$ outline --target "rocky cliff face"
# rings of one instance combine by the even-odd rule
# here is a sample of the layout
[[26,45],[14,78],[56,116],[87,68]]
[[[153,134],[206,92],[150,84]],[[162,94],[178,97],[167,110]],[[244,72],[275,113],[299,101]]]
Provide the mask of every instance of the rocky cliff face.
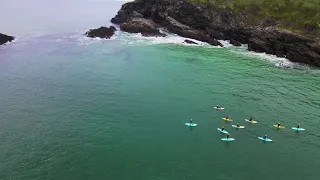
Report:
[[[191,38],[217,46],[222,46],[218,40],[230,40],[231,43],[237,46],[241,43],[248,44],[248,50],[259,52],[264,52],[282,57],[286,57],[290,60],[296,62],[304,63],[316,66],[320,66],[320,44],[318,39],[305,37],[290,32],[278,30],[275,26],[277,21],[268,17],[252,22],[250,19],[250,15],[245,12],[234,13],[229,9],[216,8],[209,5],[200,5],[191,3],[185,0],[137,0],[123,5],[111,22],[116,24],[120,24],[121,30],[129,32],[153,32],[146,34],[153,35],[160,35],[154,28],[163,27],[174,33],[184,37]],[[133,23],[132,19],[138,19],[140,23]],[[149,24],[153,24],[151,30]]]
[[10,36],[3,34],[0,33],[0,45],[2,45],[8,42],[10,42],[15,39],[14,38],[13,36]]

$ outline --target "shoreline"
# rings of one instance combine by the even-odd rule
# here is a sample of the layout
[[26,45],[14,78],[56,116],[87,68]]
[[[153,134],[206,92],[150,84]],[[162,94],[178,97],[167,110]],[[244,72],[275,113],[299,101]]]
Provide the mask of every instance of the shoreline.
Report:
[[[123,5],[115,17],[111,19],[112,23],[119,25],[121,30],[133,33],[141,32],[142,34],[146,33],[155,32],[154,34],[156,37],[158,28],[165,28],[170,32],[183,37],[189,38],[208,43],[215,46],[224,46],[216,40],[229,40],[233,45],[238,46],[242,44],[248,45],[248,51],[262,52],[280,57],[285,57],[291,61],[310,65],[320,67],[320,43],[318,39],[312,39],[308,37],[285,30],[281,30],[270,24],[263,26],[246,25],[248,19],[237,16],[228,11],[219,8],[215,14],[215,19],[207,15],[208,11],[202,7],[196,5],[185,0],[180,1],[176,0],[137,0]],[[155,23],[152,27],[149,22]],[[127,28],[121,28],[125,24]],[[136,22],[141,22],[138,26]]]
[[[129,46],[160,45],[173,45],[189,47],[199,47],[211,49],[225,49],[229,51],[233,54],[237,54],[243,57],[250,59],[255,59],[263,61],[273,66],[280,66],[277,64],[283,63],[290,66],[286,68],[290,69],[305,69],[298,63],[289,62],[289,60],[285,58],[280,58],[269,54],[250,51],[247,50],[247,45],[242,45],[238,47],[233,45],[227,40],[218,40],[224,47],[217,46],[213,46],[207,43],[202,42],[197,40],[183,37],[176,34],[172,33],[162,30],[161,32],[168,34],[166,37],[146,37],[141,34],[137,33],[129,33],[117,30],[115,34],[110,39],[98,38],[91,38],[87,37],[81,32],[77,31],[66,33],[61,33],[37,34],[29,36],[19,37],[7,44],[8,48],[18,46],[16,47],[21,47],[28,46],[30,42],[32,44],[37,43],[41,43],[43,40],[48,43],[52,42],[53,43],[69,43],[70,45],[74,43],[80,45],[87,45],[99,43],[108,43],[108,41],[118,41],[122,44],[125,44]],[[199,44],[189,44],[184,41],[190,40],[195,42]],[[5,50],[7,48],[3,46],[2,50]],[[285,68],[287,67],[279,67],[281,68]]]

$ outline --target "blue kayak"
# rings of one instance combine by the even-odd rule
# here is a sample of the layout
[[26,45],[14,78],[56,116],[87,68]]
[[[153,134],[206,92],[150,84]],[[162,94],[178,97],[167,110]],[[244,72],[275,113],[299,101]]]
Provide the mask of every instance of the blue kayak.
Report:
[[197,126],[197,124],[191,123],[185,123],[186,126],[193,127]]
[[222,133],[227,134],[229,133],[225,130],[220,129],[222,128],[218,128],[216,129]]
[[221,138],[222,141],[234,141],[236,139],[232,138]]
[[266,138],[259,137],[257,138],[263,141],[270,142],[274,141],[268,138],[264,139]]

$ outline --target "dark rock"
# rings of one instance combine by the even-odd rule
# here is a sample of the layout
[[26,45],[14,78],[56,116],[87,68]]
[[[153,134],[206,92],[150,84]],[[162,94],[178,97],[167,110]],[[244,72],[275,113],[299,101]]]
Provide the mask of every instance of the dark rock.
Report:
[[158,32],[154,33],[156,32],[141,32],[141,35],[145,37],[166,37],[167,35],[163,33]]
[[273,54],[279,57],[285,57],[294,62],[298,62],[312,65],[316,66],[320,66],[320,44],[314,42],[314,40],[303,36],[284,31],[268,30],[259,30],[254,33],[254,38],[249,39],[248,50],[259,52],[265,52],[269,54]]
[[140,13],[136,12],[138,11],[133,11],[130,16],[130,17],[143,18],[145,17]]
[[199,44],[195,42],[187,39],[186,38],[184,42],[190,44]]
[[206,33],[212,37],[217,39],[226,40],[226,38],[224,34],[224,33],[218,31],[213,29],[206,29]]
[[241,43],[233,39],[231,39],[230,42],[232,45],[237,46],[241,46]]
[[144,36],[148,36],[146,37],[153,36],[157,36],[164,37],[167,35],[162,33],[156,28],[158,28],[158,25],[156,23],[149,19],[141,18],[130,18],[129,20],[124,23],[120,25],[120,29],[127,32],[134,33],[140,33]]
[[308,44],[308,45],[311,49],[319,54],[320,54],[320,42],[316,43],[312,43]]
[[211,45],[215,46],[219,46],[223,47],[223,45],[218,41],[214,39],[210,39],[212,40],[208,43]]
[[[236,27],[233,27],[229,28],[223,29],[225,35],[227,39],[232,40],[234,40],[239,42],[243,44],[248,44],[249,39],[252,37],[253,32],[252,28]],[[221,27],[220,29],[222,29]]]
[[0,45],[2,45],[8,42],[10,42],[14,40],[14,37],[12,36],[10,36],[0,33]]
[[145,16],[147,16],[150,14],[150,10],[152,7],[152,1],[155,1],[153,0],[148,1],[146,0],[134,0],[136,1],[129,2],[122,5],[121,9],[120,9],[115,17],[111,19],[111,22],[115,24],[120,24],[125,22],[130,18],[136,17],[139,18],[149,18]]
[[223,47],[223,45],[218,41],[212,37],[203,33],[202,31],[196,30],[184,30],[182,31],[176,32],[178,35],[189,38],[195,39],[200,41],[209,43],[211,45],[215,46],[219,46]]
[[114,35],[114,33],[116,30],[117,29],[113,26],[108,27],[110,28],[106,27],[101,27],[97,29],[91,29],[87,32],[84,34],[88,37],[92,38],[96,38],[96,37],[109,39],[110,38]]
[[304,27],[304,31],[307,32],[313,32],[319,29],[316,25],[314,25],[306,24]]
[[250,40],[249,38],[248,49],[250,51],[261,52],[265,52],[271,54],[273,54],[273,50],[272,47],[269,46],[268,43],[258,38],[251,38]]

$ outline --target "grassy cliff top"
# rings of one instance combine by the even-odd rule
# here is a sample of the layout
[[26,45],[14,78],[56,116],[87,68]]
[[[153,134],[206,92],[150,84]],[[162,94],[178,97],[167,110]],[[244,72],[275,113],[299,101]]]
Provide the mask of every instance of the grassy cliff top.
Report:
[[320,25],[320,0],[187,0],[196,3],[210,4],[216,7],[225,8],[230,8],[235,12],[244,11],[252,15],[256,18],[269,17],[281,20],[280,21],[279,27],[286,29],[292,30],[298,32],[305,32],[306,28],[310,32],[315,33],[319,33]]

